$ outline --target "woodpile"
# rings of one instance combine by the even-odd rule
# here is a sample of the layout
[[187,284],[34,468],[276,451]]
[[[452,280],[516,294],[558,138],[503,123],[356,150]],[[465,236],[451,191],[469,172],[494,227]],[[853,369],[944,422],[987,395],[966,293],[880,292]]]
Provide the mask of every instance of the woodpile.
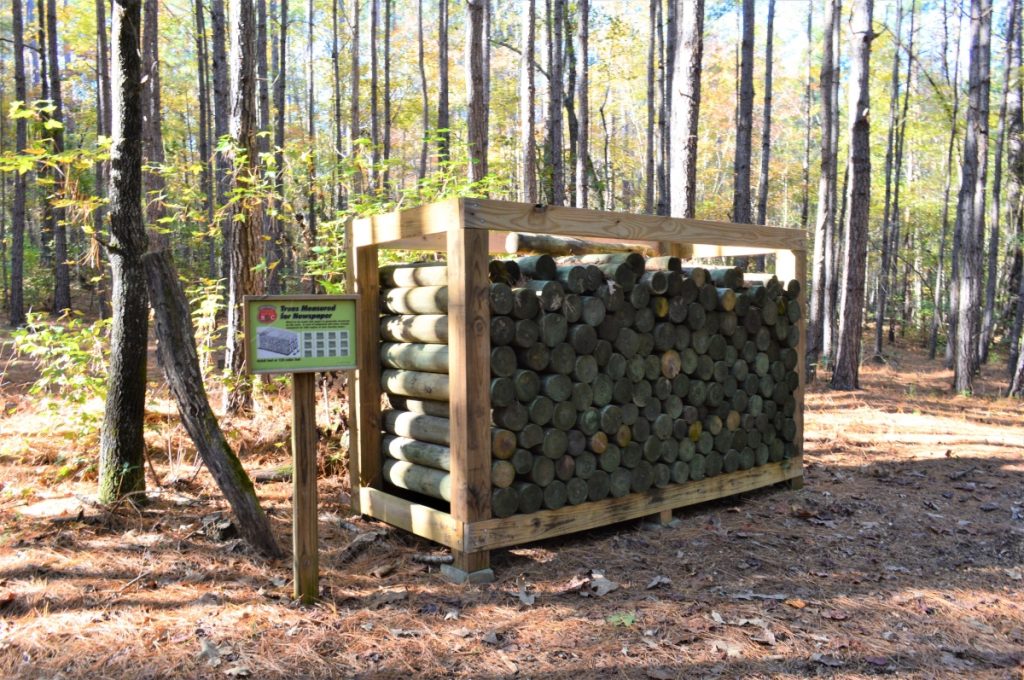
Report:
[[[617,252],[555,258],[542,254],[489,262],[492,515],[500,517],[638,493],[783,460],[797,454],[794,392],[798,389],[799,282],[770,279],[749,283],[738,268],[709,269],[686,266],[676,258]],[[383,477],[394,486],[442,500],[450,500],[447,267],[433,263],[381,267],[381,383],[391,405],[383,414]]]

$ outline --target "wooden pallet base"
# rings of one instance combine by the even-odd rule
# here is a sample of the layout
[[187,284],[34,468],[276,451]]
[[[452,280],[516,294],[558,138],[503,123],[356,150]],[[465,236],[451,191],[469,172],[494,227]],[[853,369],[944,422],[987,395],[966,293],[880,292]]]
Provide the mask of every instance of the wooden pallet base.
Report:
[[[655,516],[663,521],[671,521],[671,510],[732,496],[737,494],[786,482],[794,489],[802,487],[802,456],[788,460],[662,489],[552,510],[467,523],[458,522],[446,512],[407,500],[373,488],[360,488],[360,500],[362,513],[465,554],[478,554],[493,549],[513,546],[596,528],[637,518]],[[485,566],[472,572],[460,571],[470,583],[475,573],[489,571]]]

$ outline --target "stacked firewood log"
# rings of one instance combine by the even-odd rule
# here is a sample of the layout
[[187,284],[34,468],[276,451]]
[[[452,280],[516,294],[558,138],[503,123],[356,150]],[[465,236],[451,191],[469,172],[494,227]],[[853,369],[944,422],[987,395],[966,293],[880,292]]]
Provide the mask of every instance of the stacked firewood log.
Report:
[[[738,268],[709,269],[683,266],[677,258],[615,253],[562,258],[534,255],[490,262],[490,362],[492,514],[501,517],[639,493],[791,458],[797,452],[796,391],[798,387],[799,282],[770,279],[747,283]],[[382,385],[391,406],[382,413],[384,478],[396,487],[450,501],[448,338],[448,270],[441,263],[381,267]]]

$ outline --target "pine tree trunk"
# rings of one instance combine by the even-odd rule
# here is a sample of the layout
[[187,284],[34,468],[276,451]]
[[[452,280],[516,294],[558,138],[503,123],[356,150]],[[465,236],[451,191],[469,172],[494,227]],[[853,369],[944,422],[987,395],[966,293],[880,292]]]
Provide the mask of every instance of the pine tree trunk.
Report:
[[[424,32],[423,27],[423,0],[417,0],[418,62],[422,103],[421,107],[422,129],[422,135],[418,173],[418,177],[421,181],[427,176],[428,151],[430,132],[430,121],[428,87],[425,65]],[[530,0],[531,4],[534,0]]]
[[111,234],[109,252],[113,277],[111,346],[108,386],[100,446],[99,477],[99,499],[108,503],[144,491],[144,423],[148,326],[148,301],[141,257],[147,249],[148,241],[142,214],[142,142],[143,110],[139,37],[141,33],[141,0],[115,0],[113,4],[111,61],[113,68],[112,114],[109,197]]
[[339,41],[339,0],[332,0],[331,5],[332,27],[331,59],[332,63],[333,93],[334,152],[331,165],[333,208],[336,213],[341,210],[343,203],[343,192],[340,179],[341,165],[343,161],[342,144],[341,87]]
[[954,283],[958,290],[957,326],[954,343],[954,388],[957,393],[968,394],[973,393],[973,377],[978,367],[979,313],[983,272],[981,246],[984,236],[985,191],[988,139],[990,39],[991,25],[991,0],[971,0],[971,45],[968,90],[967,126],[963,149],[962,180],[957,206],[959,227],[958,266]]
[[[258,197],[245,197],[237,203],[234,211],[232,237],[224,247],[229,252],[231,276],[228,280],[227,310],[227,345],[225,363],[238,379],[228,395],[227,408],[229,413],[236,414],[250,409],[252,404],[251,385],[245,380],[246,364],[242,323],[243,296],[256,294],[259,288],[255,268],[260,256],[260,206]],[[242,190],[259,177],[256,137],[256,45],[255,14],[252,0],[235,0],[231,5],[230,29],[231,37],[230,66],[232,111],[230,133],[238,151],[246,156],[244,160],[236,157],[237,169],[236,190]]]
[[271,226],[271,237],[268,242],[270,263],[277,263],[267,274],[267,290],[269,294],[279,294],[283,291],[281,266],[284,260],[284,222],[281,216],[284,200],[284,154],[286,114],[286,103],[285,99],[287,78],[288,34],[289,21],[288,0],[280,0],[279,13],[277,47],[277,67],[275,71],[273,94],[275,112],[274,145],[275,170],[274,185],[274,213]]
[[[380,0],[370,0],[371,13],[370,30],[370,98],[371,132],[370,136],[371,148],[370,183],[374,190],[379,189],[378,174],[378,167],[380,163],[380,134],[379,111],[379,66],[378,47],[379,25],[379,6]],[[312,28],[310,34],[310,42],[312,42]]]
[[1004,86],[998,114],[997,135],[993,173],[992,197],[988,249],[987,275],[983,316],[979,342],[979,360],[982,365],[987,362],[994,331],[997,281],[999,277],[998,265],[999,251],[1000,222],[1002,206],[1002,166],[1009,92],[1014,75],[1012,68],[1012,46],[1015,42],[1015,28],[1019,5],[1019,0],[1011,0],[1008,16],[1012,18],[1007,24],[1006,46],[1004,54],[1003,77]]
[[[157,0],[143,0],[143,62],[144,66],[143,101],[144,118],[143,125],[143,149],[144,167],[160,167],[165,161],[162,134],[161,109],[161,93],[159,63],[159,4]],[[167,237],[159,232],[160,221],[164,214],[163,194],[165,189],[165,182],[162,174],[154,169],[146,169],[143,175],[144,189],[145,221],[149,226],[150,240],[163,247],[168,243]]]
[[657,12],[659,0],[649,0],[649,33],[647,67],[647,92],[646,155],[645,178],[645,212],[650,214],[654,213],[655,187],[656,180],[655,169],[655,138],[654,134],[656,93],[655,84],[657,22]]
[[[354,159],[357,154],[357,140],[361,137],[362,131],[360,120],[359,94],[360,86],[360,51],[359,42],[360,4],[358,0],[352,0],[352,13],[351,28],[352,32],[351,45],[350,102],[350,154]],[[361,174],[356,174],[354,181],[354,191],[362,191],[364,187]]]
[[[209,66],[203,4],[202,0],[194,0],[194,17],[196,32],[197,72],[199,107],[198,152],[202,168],[200,180],[202,191],[207,230],[211,229],[214,222],[214,193],[211,151],[209,82],[208,71]],[[216,242],[211,232],[206,238],[208,245],[208,278],[217,279]]]
[[[387,163],[391,157],[391,105],[391,48],[392,0],[384,0],[384,48],[383,85],[383,160]],[[382,183],[386,189],[389,182],[389,171],[385,166]]]
[[[55,314],[63,314],[71,309],[70,278],[70,268],[68,262],[68,227],[66,223],[66,209],[55,205],[52,209],[52,219],[55,277],[53,310]],[[50,98],[54,109],[51,118],[64,125],[62,89],[59,62],[58,34],[56,8],[56,0],[47,0],[47,44],[50,86]],[[58,154],[64,152],[64,127],[58,127],[51,131],[54,152]],[[66,183],[62,176],[55,176],[57,183],[54,193],[55,197],[64,198]]]
[[671,96],[671,139],[675,140],[671,147],[670,159],[671,203],[672,216],[690,218],[695,217],[697,152],[698,148],[698,124],[701,95],[701,79],[703,44],[704,0],[673,0],[677,5],[675,28],[676,33]]
[[[306,213],[301,221],[303,246],[301,257],[303,265],[310,256],[316,241],[317,228],[316,173],[316,129],[315,125],[316,105],[315,73],[314,66],[314,44],[315,7],[313,0],[308,0],[307,7],[307,136],[308,149],[306,153],[307,179],[306,196],[307,200]],[[303,272],[302,278],[304,293],[316,293],[316,285],[312,278]]]
[[536,97],[535,68],[536,32],[536,0],[524,0],[522,7],[522,28],[523,44],[520,65],[520,105],[519,109],[520,123],[520,147],[522,155],[521,164],[521,201],[533,204],[538,202],[537,187],[535,110]]
[[588,208],[588,192],[589,124],[589,0],[578,0],[577,9],[579,16],[577,28],[576,61],[576,96],[578,124],[576,162],[575,172],[576,176],[576,208]]
[[[37,40],[39,64],[39,73],[40,99],[45,100],[50,100],[50,82],[48,66],[48,54],[46,32],[46,17],[45,0],[40,0],[41,5],[37,12]],[[51,200],[43,200],[42,215],[39,221],[39,261],[48,267],[52,266],[53,258],[53,239],[55,228],[55,221]],[[53,171],[43,166],[37,170],[37,177],[48,184],[52,179]]]
[[[257,43],[256,48],[258,91],[258,108],[259,118],[257,127],[260,132],[270,132],[272,124],[270,118],[269,73],[268,59],[267,0],[256,0],[257,28]],[[258,148],[261,155],[270,151],[270,138],[265,134],[261,134],[258,138]]]
[[565,0],[552,0],[551,26],[549,30],[550,49],[549,78],[548,163],[551,174],[551,204],[556,205],[565,205],[565,183],[563,131],[564,82],[563,33],[565,22]]
[[[1024,206],[1021,202],[1021,188],[1024,183],[1024,98],[1024,79],[1018,77],[1010,88],[1007,109],[1008,140],[1007,159],[1008,180],[1007,185],[1007,196],[1009,231],[1013,239],[1009,260],[1009,285],[1010,293],[1007,309],[1007,317],[1012,317],[1008,369],[1013,372],[1020,352],[1022,331],[1024,327],[1024,276],[1021,271],[1024,266],[1024,253],[1022,249],[1024,234]],[[1011,46],[1011,71],[1020,74],[1022,66],[1022,34],[1024,30],[1024,19],[1018,12],[1015,39]]]
[[849,215],[845,230],[844,267],[842,282],[836,360],[831,383],[832,389],[858,389],[868,233],[868,223],[870,204],[870,165],[869,82],[870,48],[874,35],[871,24],[873,0],[854,0],[850,36],[851,60],[849,108],[851,112],[849,161],[850,177],[848,192]]
[[838,183],[840,123],[840,104],[842,13],[842,0],[835,0],[835,19],[832,24],[833,75],[831,79],[831,121],[829,127],[831,143],[829,152],[832,158],[830,184],[831,217],[828,223],[829,232],[825,239],[826,259],[825,280],[827,284],[824,302],[824,316],[827,320],[822,339],[822,350],[824,355],[830,357],[834,355],[834,340],[838,332],[839,267],[842,256],[841,248],[845,218],[849,172],[848,163],[844,167],[842,187]]
[[438,131],[438,160],[443,163],[449,161],[450,147],[449,88],[448,39],[448,0],[438,0],[438,49],[439,71],[437,127]]
[[486,0],[467,0],[467,34],[466,48],[468,113],[467,128],[469,163],[469,179],[473,182],[480,181],[488,172],[488,123],[486,81],[484,52]]
[[769,165],[771,146],[772,81],[773,34],[775,10],[775,0],[769,0],[766,34],[764,110],[763,109],[760,169],[758,187],[757,210],[756,224],[766,224],[768,195],[769,173]]
[[[9,306],[9,320],[11,325],[17,327],[24,325],[26,321],[24,302],[24,245],[25,225],[26,175],[22,173],[13,173],[14,191],[12,210],[10,262],[11,272]],[[21,0],[12,0],[12,27],[14,50],[14,65],[15,97],[20,101],[28,101],[27,94],[24,52],[24,26]],[[16,118],[15,123],[15,153],[22,154],[27,146],[27,124],[25,118]]]
[[[229,106],[230,94],[230,86],[228,77],[226,19],[224,11],[224,0],[211,0],[212,46],[214,117],[214,148],[219,148],[219,140],[229,134],[229,120],[231,113]],[[225,208],[231,179],[230,174],[231,160],[225,151],[218,151],[216,155],[216,176],[218,220],[223,245],[221,260],[221,278],[227,280],[231,277],[229,256],[227,245],[230,241],[233,228],[229,211]]]
[[810,171],[811,137],[812,120],[811,115],[811,104],[812,100],[811,87],[813,52],[813,14],[814,0],[808,0],[808,5],[806,29],[807,43],[807,61],[805,75],[804,100],[804,154],[802,168],[802,194],[800,220],[801,228],[806,231],[808,227],[809,215]]
[[750,177],[754,93],[753,80],[754,5],[754,0],[743,0],[742,7],[743,23],[741,45],[741,62],[739,84],[740,92],[737,119],[736,146],[734,164],[734,182],[732,222],[746,224],[751,222]]
[[664,153],[668,136],[667,104],[668,96],[666,86],[666,78],[667,66],[665,58],[665,27],[663,19],[664,10],[662,2],[658,0],[656,11],[656,38],[658,99],[657,104],[657,134],[656,161],[657,193],[655,211],[658,215],[668,215],[668,180],[667,169],[668,161]]

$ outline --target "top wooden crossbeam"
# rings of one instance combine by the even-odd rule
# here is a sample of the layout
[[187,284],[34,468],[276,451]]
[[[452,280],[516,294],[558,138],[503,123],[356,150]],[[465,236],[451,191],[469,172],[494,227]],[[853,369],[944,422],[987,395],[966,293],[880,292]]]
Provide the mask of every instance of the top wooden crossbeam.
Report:
[[358,219],[353,222],[353,246],[377,245],[406,249],[445,250],[444,234],[450,229],[462,228],[504,232],[512,231],[628,241],[670,242],[741,248],[761,248],[769,250],[806,250],[806,238],[803,230],[723,222],[614,212],[558,206],[550,206],[486,199],[456,198],[391,213]]

